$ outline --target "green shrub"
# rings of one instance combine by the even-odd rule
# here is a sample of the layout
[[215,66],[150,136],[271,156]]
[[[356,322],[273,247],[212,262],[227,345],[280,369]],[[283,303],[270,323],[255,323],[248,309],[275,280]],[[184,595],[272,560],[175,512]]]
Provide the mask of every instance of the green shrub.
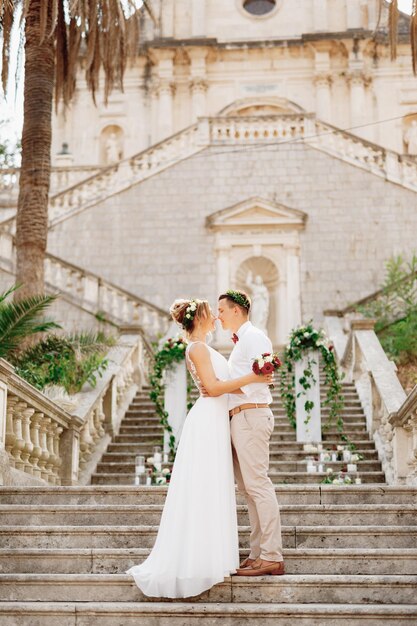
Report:
[[26,351],[15,360],[16,371],[20,376],[39,389],[51,384],[63,386],[70,395],[79,392],[86,382],[95,387],[97,380],[97,375],[101,377],[109,362],[104,358],[109,346],[114,345],[115,341],[112,337],[107,337],[102,333],[95,334],[91,333],[63,336],[51,335]]

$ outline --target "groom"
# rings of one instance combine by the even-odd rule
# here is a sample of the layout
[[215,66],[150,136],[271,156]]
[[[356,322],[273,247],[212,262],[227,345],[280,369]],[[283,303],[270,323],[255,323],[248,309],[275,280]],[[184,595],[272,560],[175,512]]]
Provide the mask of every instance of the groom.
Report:
[[[274,428],[274,418],[269,405],[272,401],[271,392],[265,383],[252,383],[242,388],[242,394],[229,394],[229,402],[234,469],[238,490],[246,497],[251,528],[249,557],[240,564],[237,574],[243,576],[284,575],[284,564],[283,560],[280,515],[274,487],[268,475],[269,463],[269,440]],[[233,334],[232,339],[235,345],[229,359],[229,370],[232,378],[243,376],[252,370],[253,359],[260,357],[263,352],[272,353],[272,345],[269,338],[249,321],[250,299],[244,292],[230,290],[219,296],[218,307],[218,317],[224,330],[230,330]]]

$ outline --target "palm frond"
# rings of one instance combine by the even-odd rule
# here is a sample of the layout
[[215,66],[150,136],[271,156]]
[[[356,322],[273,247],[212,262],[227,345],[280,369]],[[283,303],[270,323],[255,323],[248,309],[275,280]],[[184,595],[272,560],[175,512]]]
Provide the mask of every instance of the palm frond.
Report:
[[41,295],[37,295],[20,300],[16,302],[3,302],[0,306],[0,356],[5,356],[9,353],[17,349],[24,338],[39,332],[44,332],[61,326],[50,320],[39,320],[39,316],[50,306],[57,296],[53,295],[49,296]]
[[4,292],[0,294],[0,305],[5,299],[6,301],[7,297],[13,293],[18,289],[19,289],[20,285],[14,285],[12,286]]

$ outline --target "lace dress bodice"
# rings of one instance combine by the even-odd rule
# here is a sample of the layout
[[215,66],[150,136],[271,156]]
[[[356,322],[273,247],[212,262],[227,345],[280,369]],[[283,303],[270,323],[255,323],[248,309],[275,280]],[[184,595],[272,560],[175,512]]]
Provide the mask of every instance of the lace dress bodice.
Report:
[[[220,380],[226,380],[230,378],[227,361],[220,353],[206,344],[204,344],[209,351],[211,361],[216,377]],[[202,383],[199,377],[195,366],[189,355],[190,347],[196,343],[204,343],[202,342],[192,342],[187,345],[185,356],[187,368],[190,373],[195,384],[198,390],[201,391]]]
[[192,345],[193,345],[200,342],[191,342],[187,345],[185,354],[186,360],[186,365],[189,372],[198,390],[200,391],[202,385],[201,380],[198,375],[196,368],[193,362],[189,356],[189,351]]

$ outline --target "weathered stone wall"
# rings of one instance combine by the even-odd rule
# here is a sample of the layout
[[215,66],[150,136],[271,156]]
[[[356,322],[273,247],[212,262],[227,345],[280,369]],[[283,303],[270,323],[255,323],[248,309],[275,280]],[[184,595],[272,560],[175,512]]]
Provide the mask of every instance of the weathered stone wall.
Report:
[[412,252],[417,230],[417,194],[342,161],[300,144],[288,144],[270,147],[211,148],[66,221],[51,231],[48,245],[50,252],[98,274],[124,288],[166,308],[176,296],[207,296],[214,304],[216,297],[216,270],[213,234],[206,229],[205,220],[208,215],[254,196],[259,196],[307,213],[308,217],[305,230],[301,232],[301,290],[303,319],[320,318],[324,308],[340,307],[367,295],[378,287],[384,275],[384,263],[392,254]]

